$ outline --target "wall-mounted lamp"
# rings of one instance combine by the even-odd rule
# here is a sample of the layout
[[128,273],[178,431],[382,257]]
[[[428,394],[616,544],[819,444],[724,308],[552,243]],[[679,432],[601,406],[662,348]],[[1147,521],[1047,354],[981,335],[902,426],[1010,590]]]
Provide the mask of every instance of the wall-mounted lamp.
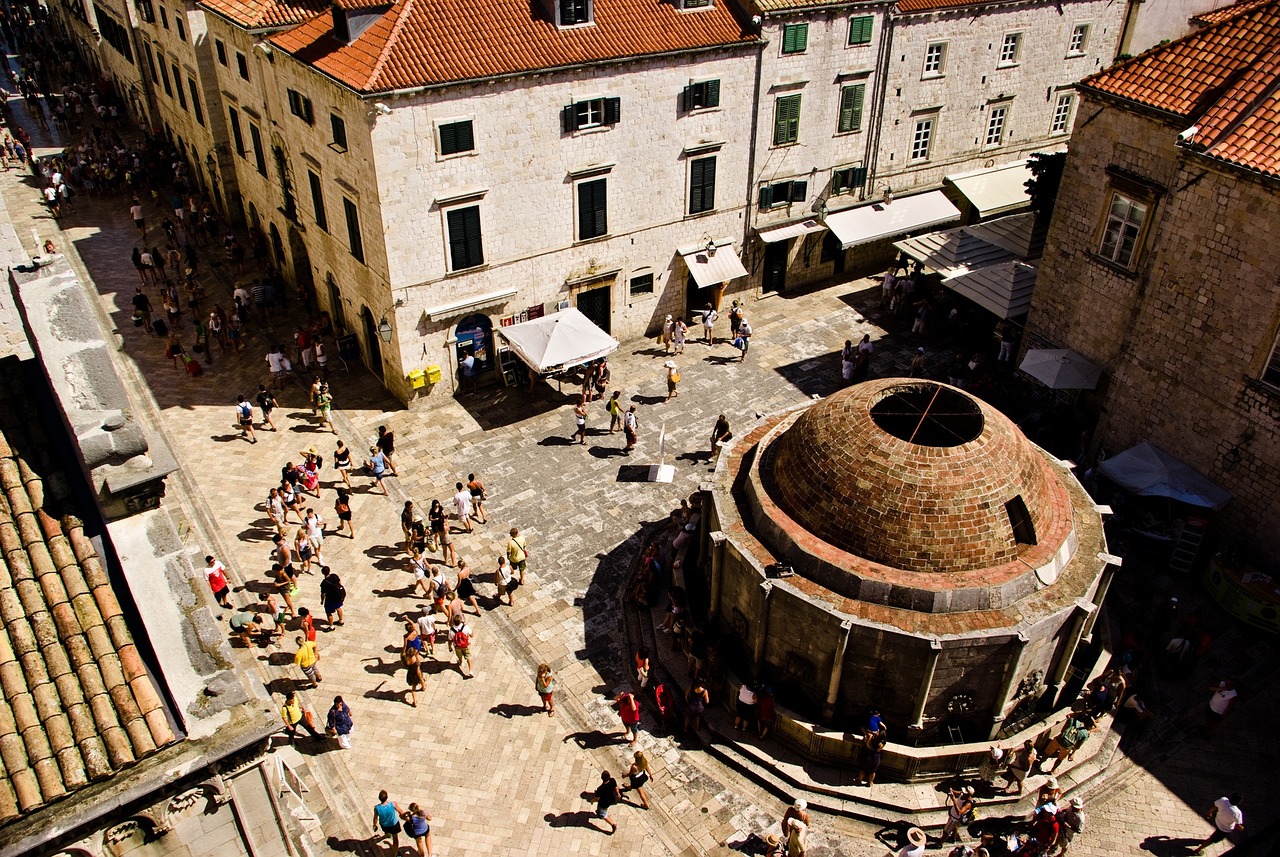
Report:
[[709,256],[714,256],[716,252],[717,248],[714,240],[709,240],[706,245],[706,251]]
[[381,319],[378,328],[379,337],[386,343],[390,343],[393,335],[393,330],[385,315]]
[[389,106],[381,102],[375,102],[373,105],[373,109],[377,115],[387,116],[391,115],[393,111]]

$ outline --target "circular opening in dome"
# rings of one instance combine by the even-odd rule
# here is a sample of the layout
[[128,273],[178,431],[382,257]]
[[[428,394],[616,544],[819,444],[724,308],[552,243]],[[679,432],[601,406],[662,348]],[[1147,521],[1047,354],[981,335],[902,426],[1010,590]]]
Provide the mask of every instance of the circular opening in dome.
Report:
[[935,384],[920,383],[891,388],[885,391],[886,395],[871,407],[870,412],[874,423],[890,435],[913,444],[932,447],[949,447],[962,445],[975,439],[981,434],[984,424],[983,414],[976,401],[954,390]]

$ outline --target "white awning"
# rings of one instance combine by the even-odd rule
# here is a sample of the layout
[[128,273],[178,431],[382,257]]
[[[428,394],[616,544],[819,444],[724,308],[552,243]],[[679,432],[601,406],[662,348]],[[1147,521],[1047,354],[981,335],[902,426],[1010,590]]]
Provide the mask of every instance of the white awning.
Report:
[[1008,164],[944,177],[944,182],[950,184],[972,204],[981,218],[1026,208],[1030,205],[1030,198],[1024,185],[1032,177],[1027,159]]
[[764,243],[774,243],[825,229],[822,223],[815,219],[811,219],[762,228],[757,228],[757,235]]
[[676,251],[681,255],[698,286],[704,288],[749,275],[733,248],[733,238],[723,238],[713,241],[714,251],[705,245],[689,248],[680,248]]
[[472,310],[486,307],[505,302],[517,294],[518,289],[506,289],[481,295],[465,298],[455,302],[426,309],[425,313],[429,320],[437,321],[462,315]]
[[1015,260],[989,265],[942,280],[944,285],[1002,318],[1015,318],[1028,312],[1038,270],[1034,265]]
[[846,248],[942,224],[960,218],[960,212],[941,191],[930,191],[919,195],[894,199],[891,204],[877,203],[830,213],[825,218],[825,224],[836,236]]
[[517,356],[539,374],[580,365],[611,353],[618,348],[619,343],[592,322],[576,308],[567,308],[551,315],[530,321],[498,328],[496,332],[503,337]]

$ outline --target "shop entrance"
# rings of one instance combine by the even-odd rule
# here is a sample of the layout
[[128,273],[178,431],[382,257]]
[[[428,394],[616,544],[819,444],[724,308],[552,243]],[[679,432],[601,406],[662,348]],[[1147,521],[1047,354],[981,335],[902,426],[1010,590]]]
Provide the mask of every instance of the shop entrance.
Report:
[[763,293],[780,292],[785,288],[785,279],[791,239],[768,244],[765,251],[763,262]]
[[607,333],[611,333],[611,292],[612,284],[579,293],[576,300],[577,309],[598,327]]

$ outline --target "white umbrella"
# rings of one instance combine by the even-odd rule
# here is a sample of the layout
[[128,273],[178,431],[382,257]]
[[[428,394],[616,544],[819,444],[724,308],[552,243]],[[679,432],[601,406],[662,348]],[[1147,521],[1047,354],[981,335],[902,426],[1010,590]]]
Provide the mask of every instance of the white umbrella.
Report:
[[1101,462],[1099,470],[1111,480],[1132,493],[1145,496],[1167,497],[1196,506],[1219,510],[1230,501],[1232,494],[1183,462],[1150,443],[1144,442]]
[[618,342],[598,327],[577,309],[569,308],[548,316],[514,325],[499,328],[498,332],[521,359],[538,373],[580,365],[611,353],[618,348]]
[[1103,369],[1071,349],[1030,349],[1026,353],[1019,368],[1052,389],[1095,389]]

